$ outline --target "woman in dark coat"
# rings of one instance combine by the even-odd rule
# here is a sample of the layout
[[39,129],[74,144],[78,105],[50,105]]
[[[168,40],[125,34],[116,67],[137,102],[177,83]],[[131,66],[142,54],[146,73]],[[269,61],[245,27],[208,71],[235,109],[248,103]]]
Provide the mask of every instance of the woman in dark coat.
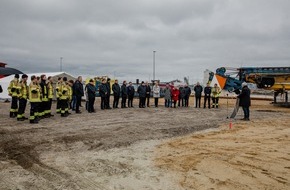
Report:
[[247,83],[244,82],[242,85],[242,90],[240,94],[238,96],[239,100],[239,104],[242,108],[244,113],[244,117],[243,120],[249,120],[250,111],[249,108],[251,105],[250,92],[251,94],[249,87],[248,89]]

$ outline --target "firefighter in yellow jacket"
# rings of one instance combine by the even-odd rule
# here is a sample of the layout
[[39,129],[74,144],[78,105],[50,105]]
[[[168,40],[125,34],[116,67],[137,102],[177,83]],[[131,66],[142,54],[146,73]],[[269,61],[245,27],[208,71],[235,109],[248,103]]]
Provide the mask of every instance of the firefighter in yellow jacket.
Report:
[[68,104],[70,92],[70,88],[68,84],[67,83],[67,78],[65,77],[63,77],[63,81],[60,86],[58,91],[60,103],[61,111],[61,117],[67,117],[69,113],[68,112]]
[[51,76],[50,76],[46,79],[48,79],[47,85],[48,97],[48,103],[47,112],[47,116],[50,117],[55,116],[51,114],[51,112],[52,102],[54,89],[53,88],[53,81]]
[[62,82],[62,77],[59,77],[57,82],[56,85],[56,89],[55,87],[56,93],[57,102],[56,107],[56,113],[59,114],[61,113],[61,109],[60,98],[59,100],[60,95],[59,94],[60,90],[59,90],[63,81]]
[[21,78],[23,79],[19,82],[19,84],[18,85],[20,90],[19,99],[19,107],[18,111],[17,118],[18,121],[22,121],[26,119],[29,119],[24,116],[24,115],[26,107],[28,96],[28,89],[29,91],[27,83],[28,76],[25,74],[23,74]]
[[19,84],[18,86],[19,80],[19,74],[15,74],[15,77],[14,78],[10,83],[8,87],[8,93],[10,97],[11,95],[12,99],[10,113],[10,118],[15,118],[17,116],[18,108],[18,98],[20,93]]
[[29,86],[29,98],[31,107],[30,112],[30,118],[29,116],[30,123],[38,123],[38,111],[39,105],[41,101],[41,89],[38,83],[37,79],[35,75],[31,76],[31,82]]
[[221,89],[219,88],[217,84],[214,84],[214,86],[211,91],[213,104],[212,103],[212,108],[218,108],[219,106],[219,97],[221,93]]

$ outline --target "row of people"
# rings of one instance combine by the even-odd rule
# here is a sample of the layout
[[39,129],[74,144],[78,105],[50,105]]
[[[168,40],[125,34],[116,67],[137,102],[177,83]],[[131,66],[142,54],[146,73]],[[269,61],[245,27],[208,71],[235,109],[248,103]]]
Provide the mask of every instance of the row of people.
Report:
[[[59,78],[56,87],[55,91],[53,87],[52,77],[50,75],[47,79],[46,75],[36,76],[35,75],[31,76],[31,81],[29,85],[27,83],[28,76],[25,74],[22,75],[21,80],[19,80],[19,76],[17,73],[14,78],[10,83],[8,87],[8,93],[12,98],[10,113],[10,117],[13,118],[17,117],[17,121],[23,121],[29,119],[30,123],[38,123],[39,120],[43,118],[47,118],[55,116],[51,114],[52,101],[55,92],[57,99],[57,107],[56,111],[61,114],[62,118],[68,116],[69,104],[72,98],[72,91],[73,81],[67,81],[67,77]],[[26,118],[24,115],[27,103],[28,99],[30,103],[30,117]]]
[[[27,119],[24,114],[28,98],[31,105],[29,123],[38,123],[39,119],[44,118],[52,117],[51,111],[52,101],[55,93],[57,100],[56,113],[60,113],[62,117],[67,117],[69,114],[69,107],[76,111],[76,113],[80,113],[81,100],[85,90],[87,98],[87,109],[90,113],[95,112],[94,105],[96,93],[95,81],[91,79],[84,89],[81,75],[75,82],[71,80],[69,82],[66,77],[59,77],[54,90],[52,83],[52,77],[46,78],[46,75],[36,76],[31,76],[31,83],[27,85],[28,76],[24,74],[19,82],[19,76],[17,73],[14,78],[10,83],[8,90],[9,94],[12,98],[10,113],[10,117],[17,117],[18,122]],[[177,106],[188,107],[191,90],[187,85],[179,87],[171,87],[168,83],[164,91],[165,107],[175,107]],[[120,86],[117,79],[112,86],[113,96],[114,94],[113,108],[118,108],[120,98],[121,100],[121,108],[132,107],[135,94],[135,89],[131,81],[128,86],[126,81]],[[160,97],[161,89],[157,83],[151,88],[149,84],[142,81],[137,90],[139,97],[139,108],[149,107],[150,97],[152,90],[155,107],[158,107],[158,101]],[[101,99],[101,109],[111,109],[110,104],[110,94],[111,90],[110,79],[102,79],[102,83],[99,87],[99,92]],[[215,87],[212,88],[208,85],[204,90],[204,108],[206,105],[207,101],[210,109],[210,98],[212,95],[213,101],[213,106],[218,108],[218,99],[220,92],[220,90],[215,83]],[[201,94],[203,90],[199,83],[194,88],[196,100],[196,106],[200,107]]]
[[[165,102],[165,107],[188,107],[189,103],[189,98],[191,94],[191,89],[186,85],[179,87],[171,87],[168,82],[165,89],[161,89],[157,82],[152,88],[152,92],[154,100],[155,107],[158,107],[158,101],[160,97],[161,90],[163,90]],[[128,86],[125,80],[120,87],[118,79],[113,83],[112,88],[114,98],[113,103],[113,108],[118,108],[120,98],[121,100],[121,108],[133,107],[133,102],[135,95],[135,89],[131,81]],[[204,108],[206,107],[206,103],[208,104],[208,108],[211,108],[210,103],[211,97],[213,102],[212,106],[218,109],[218,104],[219,96],[221,92],[220,88],[216,84],[213,88],[208,84],[204,89]],[[151,88],[147,81],[146,84],[143,80],[140,86],[138,86],[137,91],[139,98],[139,108],[146,108],[146,100],[147,102],[147,107],[150,107],[149,103],[151,94]],[[99,87],[99,92],[101,99],[101,109],[111,109],[109,100],[110,94],[111,89],[109,84],[110,80],[102,79],[102,83]],[[95,90],[94,81],[91,79],[89,84],[86,87],[88,96],[87,101],[89,106],[87,106],[89,112],[94,112],[94,108],[95,96],[94,97]],[[196,107],[200,107],[203,88],[198,82],[194,89],[196,101]]]

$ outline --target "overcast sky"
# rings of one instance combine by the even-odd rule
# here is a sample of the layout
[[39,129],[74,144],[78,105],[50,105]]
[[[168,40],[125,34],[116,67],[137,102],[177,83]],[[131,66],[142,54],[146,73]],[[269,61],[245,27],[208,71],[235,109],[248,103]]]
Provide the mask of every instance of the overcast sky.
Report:
[[144,80],[153,79],[153,52],[155,49],[156,78],[163,81],[190,76],[190,82],[202,81],[204,69],[214,70],[219,67],[264,66],[290,66],[290,0],[284,0],[153,0],[0,0],[0,62],[4,62],[27,73],[60,71],[60,57],[63,57],[63,70],[74,75],[108,75],[123,79],[134,80],[138,78]]

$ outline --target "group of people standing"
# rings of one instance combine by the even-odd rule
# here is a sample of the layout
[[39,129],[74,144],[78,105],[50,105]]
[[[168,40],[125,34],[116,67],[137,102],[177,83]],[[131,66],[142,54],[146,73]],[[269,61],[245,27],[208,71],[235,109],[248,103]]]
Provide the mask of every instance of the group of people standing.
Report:
[[[59,77],[55,89],[53,86],[52,76],[47,77],[46,75],[37,76],[33,75],[31,77],[31,81],[29,85],[27,84],[28,76],[25,74],[22,75],[21,80],[19,80],[19,75],[15,74],[14,79],[10,83],[8,87],[8,93],[12,98],[10,113],[10,118],[17,118],[18,121],[23,121],[29,119],[30,123],[38,123],[40,119],[48,118],[55,116],[51,112],[52,104],[52,100],[55,94],[57,99],[56,112],[63,117],[67,117],[70,113],[69,112],[69,108],[71,108],[71,104],[73,96],[74,96],[76,103],[76,113],[81,113],[79,109],[81,98],[84,95],[83,90],[82,78],[80,76],[76,81],[70,80],[68,81],[67,77]],[[27,103],[28,99],[30,103],[30,117],[26,118],[24,115]]]
[[[56,107],[56,113],[60,114],[62,117],[66,117],[70,114],[68,109],[71,109],[78,114],[80,114],[81,101],[83,96],[86,95],[86,108],[89,113],[95,112],[94,105],[97,91],[94,80],[90,79],[87,85],[83,89],[83,83],[81,75],[78,77],[76,81],[70,80],[68,81],[66,77],[59,77],[54,90],[52,76],[46,77],[46,75],[36,76],[31,76],[31,81],[29,85],[27,83],[28,76],[23,74],[19,82],[19,76],[17,73],[14,78],[10,83],[8,89],[9,94],[12,98],[10,113],[11,118],[17,118],[18,121],[29,119],[30,123],[38,123],[40,119],[55,116],[51,114],[52,100],[55,94],[57,100]],[[134,102],[135,92],[137,92],[139,97],[139,108],[150,107],[150,97],[153,96],[155,107],[158,107],[162,91],[163,92],[165,103],[165,107],[169,108],[170,107],[189,107],[189,98],[191,94],[191,88],[186,84],[180,87],[172,86],[168,83],[162,90],[157,82],[153,85],[152,89],[148,82],[142,81],[136,90],[131,81],[127,86],[127,81],[123,81],[121,87],[116,79],[111,87],[110,82],[110,78],[103,78],[98,90],[101,98],[101,110],[108,109],[113,109],[110,105],[110,100],[111,90],[112,90],[114,99],[113,104],[114,109],[119,108],[119,102],[121,98],[121,108],[130,108],[134,107],[133,100]],[[204,93],[204,108],[219,108],[219,98],[221,90],[216,84],[212,88],[209,83],[204,89],[198,82],[193,89],[195,96],[195,107],[200,109],[202,93]],[[245,113],[245,118],[249,119],[249,111],[248,106],[249,98],[245,101],[241,101],[241,104],[246,105],[243,109]],[[30,102],[30,117],[26,118],[24,115],[28,99]],[[244,89],[239,97],[243,98],[246,94],[247,98],[249,91]]]

